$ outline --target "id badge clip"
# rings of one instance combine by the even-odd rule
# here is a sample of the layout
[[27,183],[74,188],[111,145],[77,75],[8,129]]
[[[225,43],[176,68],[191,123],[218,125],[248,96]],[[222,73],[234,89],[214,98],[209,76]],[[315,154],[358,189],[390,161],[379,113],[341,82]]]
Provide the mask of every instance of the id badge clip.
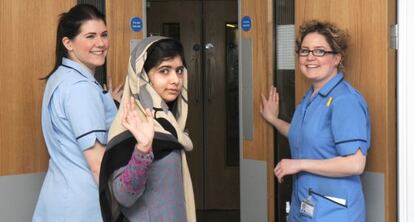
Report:
[[313,218],[315,206],[314,202],[312,200],[312,196],[309,195],[308,198],[302,201],[301,200],[300,209],[300,214],[308,217]]

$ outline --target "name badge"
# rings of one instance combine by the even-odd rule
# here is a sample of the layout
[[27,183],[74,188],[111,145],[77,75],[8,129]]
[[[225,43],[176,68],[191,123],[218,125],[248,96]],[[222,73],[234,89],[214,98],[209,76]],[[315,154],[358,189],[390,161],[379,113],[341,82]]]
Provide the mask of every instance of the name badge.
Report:
[[310,195],[309,198],[305,200],[301,201],[300,207],[300,211],[301,215],[302,215],[309,216],[307,217],[313,218],[314,212],[315,207],[312,201]]

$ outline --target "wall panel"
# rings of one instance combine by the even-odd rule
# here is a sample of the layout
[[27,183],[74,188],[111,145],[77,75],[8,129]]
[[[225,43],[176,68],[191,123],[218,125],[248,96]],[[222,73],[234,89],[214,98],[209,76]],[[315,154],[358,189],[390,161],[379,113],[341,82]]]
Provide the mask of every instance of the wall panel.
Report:
[[53,68],[54,62],[55,38],[58,15],[75,4],[74,0],[55,1],[51,0],[35,1],[15,0],[13,1],[0,1],[0,68],[1,72],[0,79],[0,176],[45,171],[48,163],[48,157],[41,130],[41,103],[45,82],[38,79],[44,76]]
[[107,59],[107,82],[112,82],[114,87],[124,82],[126,77],[130,48],[130,40],[135,39],[143,39],[143,31],[137,32],[133,32],[130,27],[130,21],[133,17],[138,16],[143,20],[144,11],[142,0],[122,0],[124,1],[106,0],[106,13],[107,23],[110,41],[110,47]]

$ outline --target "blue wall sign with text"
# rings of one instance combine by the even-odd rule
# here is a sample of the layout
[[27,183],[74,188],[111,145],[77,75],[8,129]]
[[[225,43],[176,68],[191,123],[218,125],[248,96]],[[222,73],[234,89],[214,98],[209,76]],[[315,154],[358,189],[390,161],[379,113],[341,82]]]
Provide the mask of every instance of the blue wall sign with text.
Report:
[[137,16],[131,19],[130,25],[131,29],[135,32],[138,32],[142,30],[143,24],[142,19]]
[[246,32],[250,30],[251,28],[252,23],[251,22],[251,18],[248,16],[244,16],[241,21],[241,26],[243,31],[247,31]]

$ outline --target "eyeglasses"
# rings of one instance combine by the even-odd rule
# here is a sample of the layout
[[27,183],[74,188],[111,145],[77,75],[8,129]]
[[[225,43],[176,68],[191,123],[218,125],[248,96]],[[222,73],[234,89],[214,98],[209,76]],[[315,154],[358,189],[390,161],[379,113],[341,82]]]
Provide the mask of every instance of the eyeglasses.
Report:
[[301,48],[297,52],[299,56],[304,57],[308,56],[311,52],[313,54],[311,55],[318,57],[322,57],[326,54],[335,54],[338,52],[331,51],[327,51],[323,49],[313,49],[313,50]]

